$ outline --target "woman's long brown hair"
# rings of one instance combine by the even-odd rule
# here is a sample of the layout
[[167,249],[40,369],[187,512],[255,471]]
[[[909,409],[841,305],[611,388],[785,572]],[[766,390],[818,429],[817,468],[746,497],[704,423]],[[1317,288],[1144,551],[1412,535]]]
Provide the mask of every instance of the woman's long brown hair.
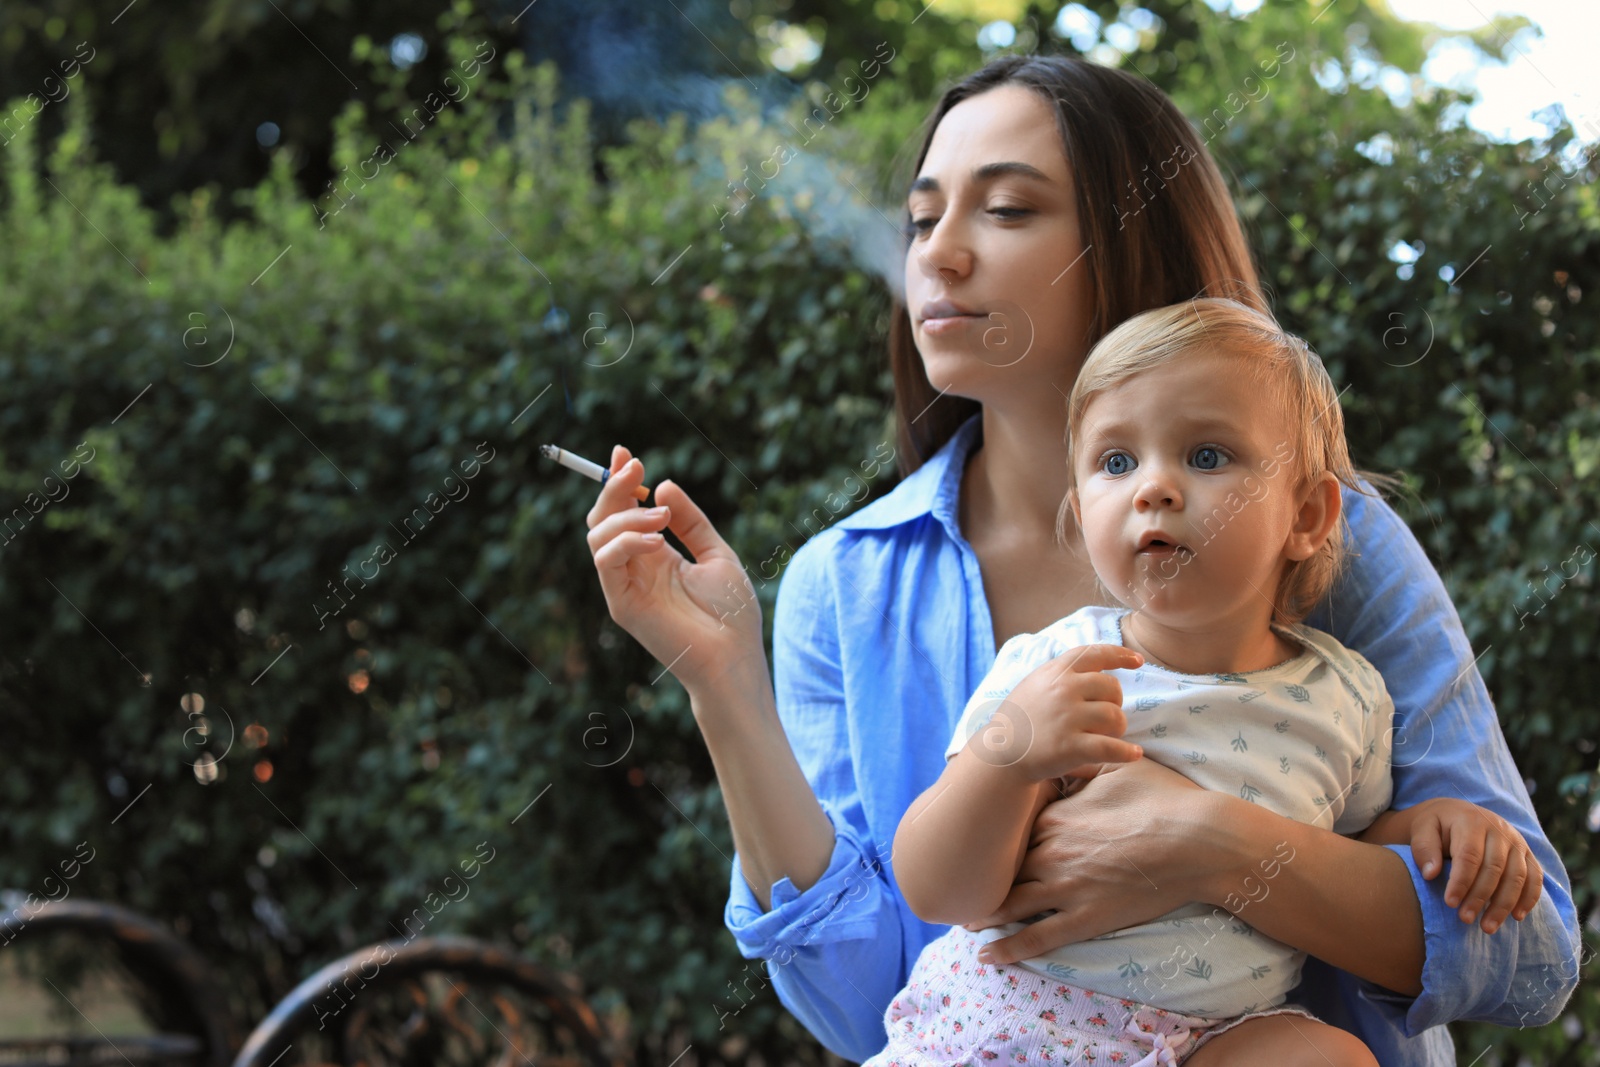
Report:
[[[956,104],[1000,85],[1015,84],[1037,91],[1054,106],[1059,132],[1075,178],[1077,210],[1095,304],[1084,352],[1119,324],[1142,311],[1202,296],[1230,297],[1264,312],[1268,309],[1235,207],[1219,170],[1198,133],[1170,99],[1144,77],[1072,57],[1011,55],[996,59],[946,92],[929,118],[911,176],[920,172],[939,121]],[[926,376],[903,300],[892,306],[888,347],[895,394],[898,463],[902,477],[919,468],[982,406],[972,399],[939,394]]]

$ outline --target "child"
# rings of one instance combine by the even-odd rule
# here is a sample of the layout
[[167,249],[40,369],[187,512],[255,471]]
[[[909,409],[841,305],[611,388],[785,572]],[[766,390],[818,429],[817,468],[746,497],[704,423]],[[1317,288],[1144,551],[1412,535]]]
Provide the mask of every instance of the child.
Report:
[[[1225,790],[1284,815],[1376,843],[1419,844],[1433,815],[1415,808],[1388,813],[1393,705],[1375,668],[1327,634],[1298,623],[1331,586],[1342,555],[1340,485],[1392,481],[1351,467],[1337,393],[1317,356],[1269,318],[1230,300],[1203,299],[1140,314],[1108,334],[1088,356],[1069,399],[1069,506],[1101,584],[1127,608],[1086,607],[1044,629],[1008,640],[958,722],[942,777],[905,812],[894,845],[895,876],[912,910],[929,921],[968,922],[998,910],[1020,866],[1034,816],[1072,780],[1093,777],[1098,765],[1152,757],[1211,790]],[[1310,1063],[1375,1063],[1362,1042],[1282,1002],[1298,982],[1304,953],[1258,933],[1237,916],[1248,902],[1240,895],[1224,909],[1193,902],[1160,918],[1007,966],[980,963],[977,948],[1022,927],[1013,923],[972,934],[958,925],[926,947],[885,1017],[890,1042],[868,1067],[958,1062],[1176,1064],[1225,1030],[1270,1015],[1293,1014]],[[1022,680],[1053,660],[1054,711],[1034,716],[1006,698]],[[1262,860],[1260,879],[1268,880],[1294,857],[1286,844]],[[1514,912],[1519,919],[1537,901],[1536,864]],[[1231,1039],[1234,1053],[1267,1037],[1259,1023]],[[1450,882],[1470,884],[1476,872],[1458,857]],[[1462,801],[1429,801],[1449,805],[1457,818],[1478,812]]]

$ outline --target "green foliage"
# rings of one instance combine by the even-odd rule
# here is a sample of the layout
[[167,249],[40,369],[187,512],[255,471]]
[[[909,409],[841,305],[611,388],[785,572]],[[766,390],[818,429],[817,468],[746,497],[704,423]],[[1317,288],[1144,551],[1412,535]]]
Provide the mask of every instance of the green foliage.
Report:
[[[30,890],[84,839],[98,851],[72,891],[123,902],[172,922],[221,967],[242,1019],[253,1021],[295,981],[342,950],[390,935],[482,841],[495,850],[466,899],[441,911],[427,929],[499,937],[580,978],[596,1005],[629,1028],[642,1063],[698,1062],[821,1062],[822,1054],[767,991],[733,994],[751,974],[721,925],[732,846],[714,777],[682,690],[608,618],[582,534],[596,486],[537,457],[547,441],[601,461],[621,441],[643,457],[651,483],[670,476],[686,486],[760,579],[831,518],[826,502],[886,439],[885,295],[823,223],[844,211],[866,228],[877,216],[846,188],[873,189],[930,104],[889,74],[748,202],[728,189],[790,135],[731,99],[726,120],[633,125],[619,145],[596,147],[580,103],[559,116],[554,75],[502,51],[495,71],[413,137],[385,132],[359,104],[340,115],[332,156],[340,188],[308,204],[287,151],[231,206],[207,188],[184,198],[170,234],[92,152],[87,92],[65,102],[62,134],[40,145],[32,128],[6,146],[0,201],[0,516],[15,520],[0,542],[0,716],[9,746],[0,883]],[[1454,126],[1448,94],[1403,109],[1349,78],[1348,23],[1270,7],[1240,24],[1196,6],[1155,9],[1165,22],[1128,60],[1176,97],[1213,138],[1283,319],[1320,351],[1341,386],[1357,461],[1408,472],[1419,498],[1400,506],[1446,577],[1541,817],[1570,866],[1582,915],[1600,888],[1584,818],[1595,800],[1595,570],[1592,556],[1535,600],[1529,589],[1600,538],[1595,510],[1597,214],[1593,159],[1562,153],[1570,137],[1498,147]],[[1525,1031],[1459,1027],[1463,1052],[1600,1062],[1554,1026]],[[1568,1014],[1588,1032],[1600,1024],[1593,998],[1575,997]],[[1406,279],[1388,254],[1402,240],[1421,252]],[[1348,79],[1331,94],[1312,79],[1332,59]],[[1282,39],[1296,51],[1270,80],[1259,73]],[[477,40],[451,40],[446,65],[469,61]],[[206,751],[221,757],[210,785],[192,767]],[[1255,71],[1258,100],[1229,104]],[[776,581],[759,588],[769,622]]]
[[[4,505],[23,509],[0,558],[6,613],[0,699],[13,756],[0,787],[8,811],[0,883],[28,888],[80,839],[100,850],[73,890],[125,902],[174,922],[225,970],[242,1018],[257,1019],[293,981],[340,950],[390,934],[481,841],[497,851],[466,898],[428,927],[504,938],[581,977],[599,1007],[625,1010],[643,1054],[668,1063],[688,1040],[711,1063],[745,963],[720,927],[732,847],[709,762],[680,689],[608,620],[582,534],[598,486],[537,457],[545,441],[600,459],[620,440],[695,493],[752,564],[765,560],[883,437],[883,374],[862,343],[884,309],[868,282],[763,200],[749,206],[723,242],[706,239],[725,181],[693,162],[718,130],[691,146],[680,122],[604,155],[610,186],[595,184],[581,109],[555,123],[551,75],[506,59],[509,81],[448,110],[369,180],[308,206],[283,164],[247,198],[254,222],[220,225],[205,194],[189,200],[177,234],[161,238],[134,195],[91,158],[83,95],[39,180],[26,136],[7,156],[0,294]],[[769,995],[737,1016],[739,1031],[790,1045],[802,1035]],[[352,107],[335,155],[353,164],[374,154]],[[190,764],[231,744],[214,784],[200,784]],[[186,692],[204,696],[204,740],[180,703]],[[268,731],[264,749],[248,747],[248,724]]]

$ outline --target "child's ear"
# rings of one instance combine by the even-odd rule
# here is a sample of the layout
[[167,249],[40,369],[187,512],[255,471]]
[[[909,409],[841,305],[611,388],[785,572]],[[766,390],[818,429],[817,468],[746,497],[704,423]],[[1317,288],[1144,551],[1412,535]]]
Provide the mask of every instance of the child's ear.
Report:
[[1330,472],[1323,472],[1321,478],[1305,492],[1300,508],[1285,545],[1285,555],[1289,560],[1303,561],[1315,555],[1330,537],[1340,517],[1342,506],[1341,488],[1338,479]]

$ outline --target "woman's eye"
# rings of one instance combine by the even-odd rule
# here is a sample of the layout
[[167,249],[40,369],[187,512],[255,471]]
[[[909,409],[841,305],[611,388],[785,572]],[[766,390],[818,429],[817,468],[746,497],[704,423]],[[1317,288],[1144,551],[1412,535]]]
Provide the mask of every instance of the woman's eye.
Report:
[[[902,233],[906,238],[911,239],[924,235],[938,224],[938,218],[930,216],[911,220],[902,227]],[[1031,209],[1008,207],[989,208],[989,213],[1006,221],[1011,221],[1025,217],[1034,213]]]
[[1194,462],[1199,469],[1206,470],[1216,469],[1225,464],[1228,459],[1218,450],[1211,447],[1203,447],[1195,451]]
[[1102,466],[1108,474],[1115,475],[1125,474],[1134,468],[1134,462],[1127,454],[1118,452],[1110,454],[1102,460]]

